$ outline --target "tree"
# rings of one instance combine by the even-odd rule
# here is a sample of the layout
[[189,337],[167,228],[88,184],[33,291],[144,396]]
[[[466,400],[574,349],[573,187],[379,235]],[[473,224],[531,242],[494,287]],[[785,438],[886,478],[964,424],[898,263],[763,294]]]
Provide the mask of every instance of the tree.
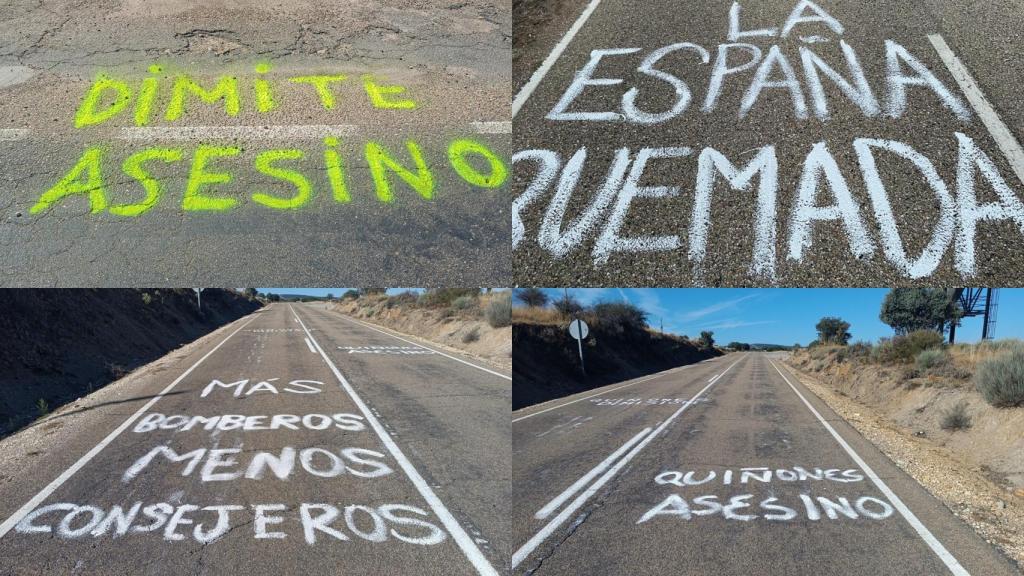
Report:
[[820,320],[816,326],[818,334],[818,342],[822,344],[847,345],[852,335],[848,332],[851,325],[847,322],[837,317],[825,317]]
[[326,296],[326,300],[330,301],[334,300],[334,297],[332,293],[327,293]]
[[538,288],[525,288],[517,290],[514,297],[527,306],[532,307],[537,307],[542,308],[548,305],[549,299],[548,295]]
[[698,340],[698,344],[701,348],[708,349],[712,348],[714,345],[713,331],[702,331]]
[[244,288],[244,294],[249,300],[253,300],[257,298],[258,293],[255,288]]
[[360,298],[360,292],[355,289],[349,289],[341,296],[341,300],[345,300],[352,299],[354,300]]
[[593,306],[592,311],[602,325],[618,333],[628,330],[641,330],[646,327],[647,313],[639,307],[627,302],[602,302]]
[[278,302],[281,300],[280,295],[273,293],[267,293],[267,300],[271,302]]
[[566,295],[561,298],[553,302],[553,306],[564,315],[572,315],[577,314],[583,310],[583,306],[575,298],[570,295]]
[[891,326],[897,335],[904,335],[917,330],[934,330],[941,333],[947,330],[949,325],[960,317],[961,312],[958,305],[952,301],[945,290],[936,288],[897,288],[890,291],[883,300],[879,316],[880,320]]

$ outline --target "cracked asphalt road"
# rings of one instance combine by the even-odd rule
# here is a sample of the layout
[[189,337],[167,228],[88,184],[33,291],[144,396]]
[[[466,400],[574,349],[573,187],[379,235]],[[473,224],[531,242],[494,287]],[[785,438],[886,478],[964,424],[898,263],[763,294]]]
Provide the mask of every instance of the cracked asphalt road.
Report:
[[[483,186],[462,178],[450,160],[451,143],[470,138],[507,164],[510,151],[511,2],[480,0],[462,2],[373,0],[338,3],[295,1],[270,5],[264,2],[114,1],[14,0],[0,13],[0,163],[0,274],[4,286],[58,286],[271,284],[507,285],[511,277],[507,185]],[[154,147],[180,151],[174,161],[149,160],[143,167],[160,186],[160,199],[142,215],[125,216],[94,208],[87,193],[96,184],[80,173],[79,192],[33,215],[31,208],[92,148],[101,149],[100,171],[107,207],[140,202],[148,194],[140,179],[125,172],[121,164],[135,153]],[[226,172],[231,181],[203,185],[203,193],[236,201],[228,211],[185,211],[183,202],[197,149],[203,146],[238,147],[238,155],[211,161],[206,171]],[[99,74],[124,83],[130,91],[130,103],[109,120],[75,129],[76,113]],[[423,180],[408,141],[414,142],[432,182],[429,200],[388,167],[392,202],[382,202],[368,159],[368,144],[380,144],[397,163]],[[260,153],[281,149],[300,150],[304,157],[276,163],[304,176],[312,191],[300,209],[271,208],[252,200],[258,192],[286,200],[300,193],[293,180],[269,176],[255,166]],[[186,75],[208,91],[225,77],[236,78],[240,112],[231,116],[222,100],[206,104],[190,94],[182,116],[167,121],[175,80]],[[325,158],[326,136],[335,136],[347,201],[340,201]],[[342,75],[347,78],[327,85],[334,104],[329,109],[314,85],[291,82],[290,78],[316,75]],[[158,80],[150,116],[141,130],[135,119],[147,77]],[[486,158],[473,152],[463,156],[479,174],[494,174]],[[276,106],[263,112],[256,82],[265,81]],[[385,105],[375,101],[363,84],[366,76],[383,88]],[[98,100],[97,111],[115,103],[117,93],[111,89]],[[190,134],[173,131],[197,127],[214,130]],[[408,99],[415,109],[388,107]]]
[[[1020,576],[1019,570],[799,383],[769,353],[738,353],[630,381],[621,382],[513,412],[513,574],[662,575],[850,575],[909,576],[949,574]],[[896,508],[897,499],[963,571],[954,571],[911,520]],[[853,450],[847,451],[825,423]],[[868,467],[892,495],[872,479]]]
[[[939,35],[966,68],[1013,138],[1024,138],[1019,48],[1024,12],[1019,2],[966,3],[943,0],[844,2],[818,1],[812,8],[795,0],[738,3],[735,36],[730,36],[732,0],[695,3],[601,1],[533,91],[524,87],[590,2],[515,1],[514,92],[528,95],[515,115],[514,151],[523,156],[514,169],[514,271],[516,285],[569,286],[892,286],[976,283],[1013,286],[1022,284],[1024,233],[1024,163],[1013,164],[977,109],[958,82],[929,36]],[[973,187],[961,184],[960,165],[971,166],[956,134],[964,134],[988,157],[1005,184],[1009,218],[979,221],[971,233],[972,195],[984,204],[997,202],[995,185],[977,176]],[[834,186],[819,177],[809,196],[800,193],[823,157],[836,163],[825,170],[850,192],[842,220],[816,208],[839,206]],[[854,146],[874,139],[901,142],[917,153],[900,155],[871,143],[878,179]],[[726,183],[727,161],[740,173],[768,148],[773,154],[774,179],[766,170]],[[856,91],[846,48],[853,53],[868,90]],[[923,84],[933,77],[952,95],[946,99]],[[630,150],[614,179],[613,160],[622,148]],[[935,169],[930,183],[909,156]],[[727,49],[722,76],[714,74],[724,45]],[[916,71],[891,40],[916,60]],[[820,91],[807,70],[832,70],[818,73]],[[829,153],[810,154],[822,142]],[[640,163],[641,149],[654,151]]]
[[[9,576],[64,574],[96,575],[343,574],[504,574],[508,556],[510,381],[373,330],[312,304],[274,304],[211,334],[70,405],[0,443],[0,575]],[[63,473],[63,482],[26,509],[28,520],[6,532],[10,517]],[[346,380],[344,385],[319,353],[312,352],[318,346]],[[105,445],[99,443],[134,415],[129,425]],[[186,430],[185,422],[197,417],[209,418]],[[119,505],[128,519],[108,516]],[[265,464],[258,473],[251,466],[259,460]],[[202,449],[201,462],[191,457]]]

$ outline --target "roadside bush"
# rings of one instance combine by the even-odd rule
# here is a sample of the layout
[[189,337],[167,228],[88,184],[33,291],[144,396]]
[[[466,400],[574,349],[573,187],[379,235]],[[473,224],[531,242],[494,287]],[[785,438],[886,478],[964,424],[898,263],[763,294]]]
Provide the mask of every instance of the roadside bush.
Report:
[[385,305],[388,309],[398,306],[413,306],[417,304],[419,296],[415,293],[410,291],[405,291],[388,297]]
[[511,316],[512,312],[511,293],[505,291],[491,300],[485,311],[485,317],[489,325],[495,328],[505,327],[511,325]]
[[940,348],[944,342],[943,335],[935,331],[923,330],[888,339],[882,339],[874,349],[872,355],[872,360],[882,363],[907,363],[915,361],[918,355],[925,350]]
[[949,362],[949,355],[945,350],[939,349],[929,349],[921,351],[916,357],[915,364],[918,370],[923,371],[943,366]]
[[859,358],[861,359],[870,357],[873,350],[873,347],[871,343],[864,341],[858,341],[847,348],[848,355],[853,358]]
[[461,339],[464,344],[475,342],[479,340],[479,327],[475,327],[463,334]]
[[451,307],[456,310],[464,310],[473,307],[476,301],[476,296],[459,296],[452,301]]
[[476,297],[479,293],[479,289],[475,288],[442,288],[429,290],[420,295],[418,300],[419,304],[425,307],[441,308],[451,306],[454,301],[458,298],[464,296]]
[[621,302],[607,302],[594,305],[591,312],[599,324],[609,332],[619,334],[631,330],[643,330],[646,326],[646,312],[631,303]]
[[943,413],[940,423],[940,427],[944,430],[951,431],[956,431],[966,429],[971,426],[971,419],[966,411],[967,407],[966,402],[961,401],[947,411]]
[[342,301],[351,299],[354,300],[358,299],[360,296],[360,291],[353,289],[348,289],[341,297]]
[[148,293],[147,292],[143,292],[141,296],[142,298],[143,303],[147,306],[151,304],[153,300],[152,296]]
[[975,375],[975,383],[977,388],[987,402],[995,407],[1011,407],[1024,405],[1024,350],[1016,350],[982,362],[978,365]]

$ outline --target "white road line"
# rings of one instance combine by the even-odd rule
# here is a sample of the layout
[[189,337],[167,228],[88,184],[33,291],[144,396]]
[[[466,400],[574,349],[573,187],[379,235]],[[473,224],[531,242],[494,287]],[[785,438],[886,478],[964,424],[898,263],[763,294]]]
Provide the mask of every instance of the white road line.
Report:
[[310,351],[311,352],[315,354],[317,353],[311,342],[308,338],[304,338],[304,340],[306,344]]
[[55,479],[0,525],[0,539],[4,536],[26,516],[76,473],[88,463],[158,401],[166,395],[195,369],[232,337],[257,318],[254,316],[238,327],[198,360],[158,394],[151,399],[70,467]]
[[4,129],[0,129],[0,141],[15,141],[23,139],[29,135],[30,131],[29,129],[13,128],[6,128]]
[[575,36],[579,31],[600,3],[601,0],[591,0],[589,4],[556,46],[517,94],[512,103],[512,119],[516,116],[521,108],[533,93]]
[[568,498],[575,494],[595,477],[609,467],[609,466],[653,429],[648,427],[636,435],[616,450],[609,456],[579,479],[568,488],[549,502],[535,514],[535,518],[541,520],[545,519],[561,506]]
[[317,139],[329,136],[351,135],[359,131],[359,126],[343,124],[341,125],[278,125],[256,126],[192,126],[170,127],[122,127],[118,138],[124,140],[186,140],[221,139]]
[[560,526],[566,522],[578,509],[648,444],[663,431],[680,415],[732,368],[741,360],[737,360],[717,376],[686,403],[664,421],[651,433],[645,437],[628,453],[571,503],[513,554],[511,566],[513,569],[522,562]]
[[687,368],[690,365],[679,367],[645,377],[639,380],[593,394],[555,406],[516,418],[512,419],[512,424],[550,411],[556,410],[575,403],[602,395],[651,380],[655,378],[667,375],[672,372],[681,370]]
[[431,350],[435,353],[461,363],[505,379],[511,381],[512,377],[477,365],[463,360],[422,344],[398,336],[357,320],[348,317],[342,314],[338,314],[341,318],[358,324],[362,326],[380,333],[413,345]]
[[967,68],[955,54],[940,34],[930,34],[928,38],[985,126],[1006,158],[1019,180],[1024,184],[1024,150],[1019,142],[1000,117],[972,76]]
[[825,419],[788,379],[773,361],[769,360],[771,364],[785,381],[826,429],[887,498],[932,550],[955,576],[970,576],[955,558],[922,523],[884,482]]
[[487,121],[485,122],[472,122],[472,125],[477,132],[481,134],[512,134],[512,121],[502,122]]
[[383,444],[400,466],[446,528],[467,558],[481,575],[497,576],[497,572],[480,550],[474,541],[465,531],[404,454],[372,412],[330,359],[312,335],[290,303],[289,308],[322,358],[338,380],[341,386],[361,411],[368,422],[380,438]]

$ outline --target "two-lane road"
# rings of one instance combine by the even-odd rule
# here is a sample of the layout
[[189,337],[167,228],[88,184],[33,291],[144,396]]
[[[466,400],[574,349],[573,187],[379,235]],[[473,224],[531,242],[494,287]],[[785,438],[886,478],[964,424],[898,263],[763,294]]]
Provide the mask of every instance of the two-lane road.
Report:
[[59,412],[33,428],[3,441],[4,458],[23,456],[23,469],[6,477],[0,507],[0,574],[285,574],[300,569],[305,574],[497,574],[506,571],[507,541],[510,382],[507,376],[406,343],[310,305],[274,304],[207,337],[185,357],[164,359],[155,367],[84,400],[85,408]]
[[1013,575],[1019,573],[1001,556],[810,393],[769,354],[736,354],[518,411],[513,416],[514,574],[555,574],[834,575],[865,574],[915,576],[925,574]]

